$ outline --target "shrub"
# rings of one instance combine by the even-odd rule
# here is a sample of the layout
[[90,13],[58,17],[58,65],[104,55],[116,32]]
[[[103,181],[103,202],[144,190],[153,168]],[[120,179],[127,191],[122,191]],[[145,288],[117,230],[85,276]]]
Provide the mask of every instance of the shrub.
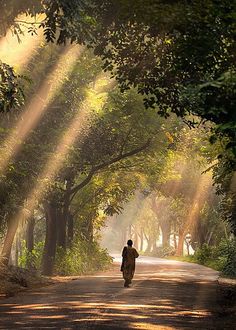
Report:
[[194,255],[194,260],[203,265],[208,266],[220,271],[225,275],[232,276],[236,276],[236,238],[226,240],[222,240],[217,247],[211,246],[204,244],[201,248],[197,249]]
[[226,275],[232,276],[236,276],[236,238],[233,238],[235,239],[221,241],[218,248],[218,257],[221,267],[222,273]]
[[36,270],[39,270],[41,266],[41,263],[43,252],[44,243],[43,242],[39,242],[36,244],[35,245],[33,250],[31,251],[33,252],[28,251],[27,247],[26,246],[26,241],[23,241],[22,255],[19,258],[18,263],[19,261],[19,266],[23,268],[32,268]]
[[112,263],[112,259],[106,250],[99,247],[99,246],[96,242],[92,242],[77,240],[70,249],[65,250],[61,248],[57,249],[54,272],[61,275],[79,275],[94,272],[94,271],[107,269]]
[[212,259],[213,251],[213,247],[210,246],[205,243],[204,243],[202,247],[197,249],[195,252],[194,256],[196,260],[197,261],[201,264],[206,265],[208,261]]

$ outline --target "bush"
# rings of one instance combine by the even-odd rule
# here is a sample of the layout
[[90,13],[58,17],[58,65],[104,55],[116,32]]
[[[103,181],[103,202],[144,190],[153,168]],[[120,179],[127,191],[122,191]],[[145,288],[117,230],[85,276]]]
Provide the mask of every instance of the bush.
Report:
[[19,266],[23,268],[30,268],[32,269],[39,270],[41,266],[41,263],[43,252],[44,243],[43,242],[39,242],[36,244],[35,245],[33,250],[31,251],[33,252],[28,251],[27,247],[26,246],[26,241],[23,241],[22,255],[19,258],[18,263],[19,261]]
[[220,244],[218,250],[219,254],[218,258],[221,266],[221,270],[223,274],[236,277],[236,238],[229,240],[223,240]]
[[214,247],[210,246],[206,244],[203,244],[202,248],[197,249],[194,255],[194,260],[203,265],[208,266],[220,271],[225,275],[232,276],[236,277],[236,238],[228,240],[222,240],[219,245],[220,246]]
[[200,264],[205,265],[210,261],[208,260],[212,260],[212,257],[214,253],[214,249],[213,247],[208,245],[206,243],[200,248],[196,249],[194,256],[194,257]]
[[108,253],[105,249],[100,248],[98,244],[94,242],[82,241],[78,240],[71,248],[66,250],[59,248],[57,249],[54,272],[61,275],[79,275],[96,271],[101,270],[107,269],[112,263],[112,259]]

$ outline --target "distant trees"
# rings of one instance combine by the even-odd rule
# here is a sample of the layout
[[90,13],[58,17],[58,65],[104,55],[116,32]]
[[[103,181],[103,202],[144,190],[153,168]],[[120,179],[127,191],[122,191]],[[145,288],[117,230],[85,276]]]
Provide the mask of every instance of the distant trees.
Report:
[[[222,197],[217,196],[215,190],[212,186],[211,173],[202,173],[208,164],[206,158],[207,150],[213,147],[207,143],[207,137],[202,135],[200,130],[188,130],[184,128],[175,135],[169,131],[167,135],[172,141],[171,147],[163,156],[161,171],[152,171],[150,166],[139,187],[139,191],[125,209],[122,215],[118,216],[117,220],[112,222],[113,226],[120,226],[121,235],[117,227],[117,237],[124,237],[123,241],[130,235],[135,241],[136,246],[145,253],[161,256],[171,254],[182,255],[184,251],[184,244],[186,247],[186,237],[189,236],[191,240],[190,243],[193,249],[201,248],[205,244],[214,246],[219,244],[223,236],[227,239],[229,232],[229,228],[224,221],[224,216],[221,209]],[[155,166],[155,162],[160,161],[154,154],[149,159],[149,165]],[[181,141],[185,141],[184,145]]]

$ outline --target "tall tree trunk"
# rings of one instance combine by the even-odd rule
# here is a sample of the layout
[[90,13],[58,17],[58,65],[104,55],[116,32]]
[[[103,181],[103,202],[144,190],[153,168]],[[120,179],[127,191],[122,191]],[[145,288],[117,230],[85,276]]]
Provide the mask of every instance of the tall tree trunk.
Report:
[[140,251],[143,251],[143,229],[141,229],[140,233],[139,237],[140,235]]
[[62,249],[66,249],[66,231],[67,219],[64,211],[62,212],[63,211],[59,208],[58,208],[56,213],[57,221],[57,234],[58,232],[57,242],[58,246],[64,248]]
[[19,252],[19,237],[16,233],[15,246],[15,266],[18,267]]
[[46,218],[46,233],[44,249],[43,253],[42,266],[42,273],[45,275],[52,275],[53,271],[54,264],[56,251],[57,231],[57,224],[56,209],[55,205],[54,205],[50,203],[45,203],[44,206]]
[[71,247],[73,241],[74,235],[74,219],[72,214],[70,214],[68,215],[67,232],[67,236],[68,246]]
[[137,248],[138,246],[138,236],[135,230],[134,235],[134,244]]
[[152,251],[155,255],[157,252],[157,246],[156,237],[153,237],[152,240]]
[[186,234],[184,230],[180,230],[179,232],[178,247],[177,245],[176,255],[178,256],[182,256],[183,254],[183,250],[184,244],[185,234]]
[[59,210],[58,217],[58,246],[63,247],[61,248],[66,249],[67,245],[67,229],[68,223],[70,220],[70,210],[69,212],[70,204],[71,191],[72,185],[72,181],[70,175],[67,177],[66,186],[66,191],[64,197],[62,210]]
[[28,220],[27,224],[26,233],[26,247],[29,252],[32,252],[34,248],[34,231],[35,223],[35,219],[33,216]]
[[174,244],[174,248],[176,252],[177,249],[177,238],[175,232],[173,236]]
[[169,247],[170,245],[170,226],[168,222],[166,223],[161,223],[160,225],[162,233],[162,246],[165,247]]
[[150,253],[152,248],[152,242],[149,236],[148,238],[146,234],[145,236],[147,241],[147,247],[145,251],[145,253]]
[[[33,215],[28,221],[27,223],[26,234],[26,247],[28,251],[28,252],[32,253],[32,252],[34,248],[34,235],[35,219]],[[32,258],[28,258],[27,260],[26,267],[27,269],[31,269],[35,268],[35,266],[33,262]]]
[[11,253],[11,251],[13,243],[18,226],[19,222],[19,219],[15,219],[13,216],[13,219],[9,220],[7,227],[7,232],[4,240],[3,247],[1,254],[1,259],[3,264],[8,265]]
[[177,243],[176,228],[176,222],[174,222],[173,225],[173,232],[174,230],[173,236],[174,246],[175,252],[177,249]]

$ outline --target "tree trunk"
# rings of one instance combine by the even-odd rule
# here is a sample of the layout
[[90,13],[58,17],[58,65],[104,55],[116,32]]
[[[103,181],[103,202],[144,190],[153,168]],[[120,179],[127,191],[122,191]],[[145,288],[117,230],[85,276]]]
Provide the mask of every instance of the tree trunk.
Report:
[[13,243],[18,226],[19,222],[19,217],[18,219],[12,218],[14,219],[9,220],[7,228],[7,232],[4,240],[3,247],[1,254],[1,258],[2,262],[4,265],[8,265],[11,253],[11,251]]
[[62,210],[58,208],[56,213],[58,229],[57,227],[58,238],[57,236],[57,242],[58,246],[64,248],[62,249],[66,249],[66,230],[67,220],[64,210],[62,213]]
[[34,248],[34,231],[35,223],[35,219],[36,218],[32,217],[28,220],[27,224],[26,233],[26,247],[29,252],[32,252]]
[[147,243],[147,247],[145,251],[145,253],[150,253],[152,248],[152,243],[151,239],[146,237]]
[[134,235],[134,243],[133,241],[134,245],[134,246],[138,247],[138,236],[135,230]]
[[[26,247],[28,251],[28,252],[32,253],[32,252],[34,248],[34,235],[35,219],[33,215],[28,221],[27,223],[26,234]],[[27,260],[26,267],[28,269],[33,269],[35,266],[33,262],[32,258],[28,258]]]
[[180,231],[179,234],[178,244],[176,252],[177,257],[178,256],[183,256],[184,239],[185,237],[185,231]]
[[170,224],[167,220],[164,224],[164,222],[160,223],[161,230],[162,234],[162,247],[169,247],[170,245]]
[[[72,183],[72,178],[69,173],[67,179],[66,184],[66,191],[64,195],[63,205],[62,209],[58,209],[58,239],[57,244],[65,250],[67,246],[67,243],[68,229],[67,227],[70,220],[70,212],[69,210],[70,206],[70,202]],[[69,228],[73,230],[73,226]],[[71,231],[70,234],[71,236]]]
[[15,244],[15,266],[18,267],[19,252],[19,237],[20,236],[16,235]]
[[176,237],[177,227],[176,229],[177,226],[175,221],[174,220],[173,227],[173,239],[175,252],[177,249],[177,235]]
[[53,271],[54,264],[56,251],[57,231],[57,227],[56,208],[53,204],[48,203],[46,204],[45,202],[44,206],[46,218],[46,233],[44,249],[43,253],[42,266],[42,273],[45,275],[52,275]]
[[153,237],[152,242],[152,251],[155,255],[157,252],[157,248],[156,237]]
[[141,229],[140,233],[139,237],[140,235],[140,251],[143,251],[143,230]]
[[177,249],[177,240],[175,232],[173,235],[174,245],[175,252]]
[[72,215],[73,214],[69,214],[68,218],[67,227],[67,236],[68,246],[71,247],[73,241],[74,235],[74,219]]

